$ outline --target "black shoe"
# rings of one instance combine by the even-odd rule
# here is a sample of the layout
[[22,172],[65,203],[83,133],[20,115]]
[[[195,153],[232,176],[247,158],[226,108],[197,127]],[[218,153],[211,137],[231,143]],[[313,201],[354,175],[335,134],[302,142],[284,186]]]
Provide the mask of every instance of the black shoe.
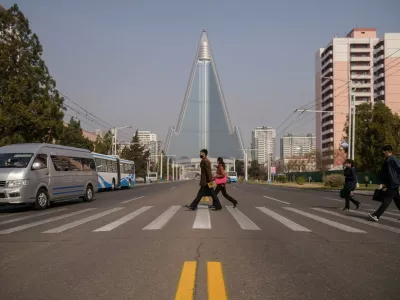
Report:
[[184,207],[189,208],[191,210],[196,210],[197,208],[198,207],[193,207],[189,205],[184,205]]
[[219,211],[222,210],[222,207],[218,208],[214,208],[215,211]]
[[233,208],[237,208],[236,207],[238,203],[238,201],[237,201],[235,202],[234,203]]
[[361,203],[359,201],[356,205],[356,210],[358,210]]
[[215,207],[212,205],[208,205],[209,210],[210,209]]

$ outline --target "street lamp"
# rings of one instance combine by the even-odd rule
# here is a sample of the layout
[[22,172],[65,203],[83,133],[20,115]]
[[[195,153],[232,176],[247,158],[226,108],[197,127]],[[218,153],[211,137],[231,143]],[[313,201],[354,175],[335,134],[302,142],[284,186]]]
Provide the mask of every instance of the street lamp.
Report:
[[250,150],[258,150],[256,149],[251,148],[248,148],[244,149],[237,149],[243,151],[244,155],[245,167],[245,182],[249,181],[248,180],[248,164],[247,151]]
[[129,126],[115,127],[113,129],[114,136],[113,151],[113,155],[117,155],[117,130],[122,129],[128,128],[132,128],[132,127],[130,124]]

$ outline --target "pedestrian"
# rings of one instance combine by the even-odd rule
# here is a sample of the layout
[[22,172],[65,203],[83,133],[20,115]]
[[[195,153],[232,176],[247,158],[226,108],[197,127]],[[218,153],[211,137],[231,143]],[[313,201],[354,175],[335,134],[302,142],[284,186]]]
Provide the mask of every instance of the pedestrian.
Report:
[[213,200],[215,210],[221,210],[222,207],[217,196],[213,187],[211,187],[213,180],[211,168],[211,164],[207,156],[208,154],[207,148],[200,151],[200,156],[201,160],[200,165],[201,171],[200,180],[200,184],[199,182],[200,187],[197,195],[190,205],[184,205],[192,210],[196,210],[199,203],[204,196],[211,196]]
[[344,164],[344,172],[345,180],[344,187],[343,191],[345,199],[345,206],[342,210],[349,210],[350,208],[350,201],[356,205],[356,209],[358,209],[361,203],[353,198],[353,193],[356,188],[357,184],[357,176],[356,171],[354,165],[354,161],[350,159],[347,159]]
[[[228,200],[232,203],[234,208],[238,205],[238,201],[236,200],[227,193],[226,188],[226,181],[227,177],[225,169],[225,164],[222,157],[218,157],[217,161],[218,163],[216,174],[215,179],[216,177],[217,188],[216,186],[215,192],[217,196],[219,192],[222,192],[222,195]],[[218,183],[218,179],[223,179],[225,178],[222,183]],[[214,202],[213,204],[209,206],[210,208],[214,207]]]
[[380,180],[382,185],[382,189],[385,190],[383,202],[375,213],[368,213],[368,215],[373,221],[378,222],[380,217],[386,210],[389,206],[393,199],[395,203],[400,212],[400,199],[399,195],[400,177],[400,161],[397,157],[393,155],[393,149],[391,145],[386,145],[382,147],[382,151],[385,157],[385,160],[382,167],[380,175]]

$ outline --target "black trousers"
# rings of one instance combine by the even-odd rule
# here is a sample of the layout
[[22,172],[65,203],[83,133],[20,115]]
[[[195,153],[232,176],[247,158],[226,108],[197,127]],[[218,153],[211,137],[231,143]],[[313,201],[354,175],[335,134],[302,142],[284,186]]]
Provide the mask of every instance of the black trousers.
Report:
[[208,196],[212,197],[214,206],[217,209],[223,208],[222,207],[214,189],[209,187],[206,185],[204,186],[200,186],[200,188],[196,197],[192,202],[190,205],[192,208],[196,208],[203,197]]
[[381,205],[378,209],[373,215],[377,217],[379,220],[379,218],[386,210],[390,205],[393,199],[396,205],[400,212],[400,205],[399,188],[392,189],[388,188],[385,194],[384,200],[383,201]]
[[[215,190],[216,195],[218,195],[220,191],[221,193],[222,191],[222,195],[233,204],[237,204],[237,200],[236,200],[231,196],[227,193],[225,185],[218,184]],[[213,206],[215,207],[214,203],[213,201]]]

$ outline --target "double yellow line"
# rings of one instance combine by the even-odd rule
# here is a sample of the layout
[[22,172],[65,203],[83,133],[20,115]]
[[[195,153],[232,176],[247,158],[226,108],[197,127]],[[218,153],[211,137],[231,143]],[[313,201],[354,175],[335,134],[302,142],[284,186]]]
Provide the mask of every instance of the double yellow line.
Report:
[[[220,262],[207,262],[207,272],[208,296],[208,300],[227,300],[225,285],[222,271],[222,267]],[[179,282],[178,288],[176,293],[175,300],[192,300],[194,292],[196,275],[197,263],[196,261],[186,261],[183,266],[181,276]]]

